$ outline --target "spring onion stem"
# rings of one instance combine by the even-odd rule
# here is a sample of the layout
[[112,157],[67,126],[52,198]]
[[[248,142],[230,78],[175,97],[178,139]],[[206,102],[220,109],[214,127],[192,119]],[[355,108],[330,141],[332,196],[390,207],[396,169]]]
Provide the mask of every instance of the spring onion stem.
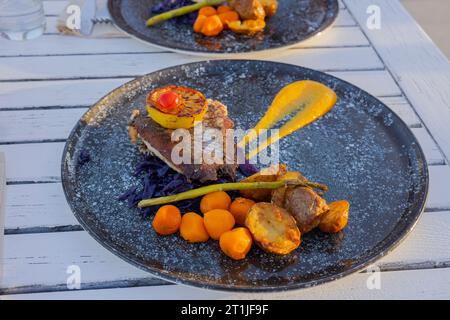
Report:
[[197,11],[206,6],[212,6],[222,4],[228,0],[205,0],[191,5],[185,6],[165,12],[154,16],[147,20],[146,24],[148,28],[149,27],[164,21],[196,11]]
[[192,199],[214,192],[221,191],[243,190],[258,189],[276,189],[288,186],[299,186],[315,188],[325,191],[328,190],[326,186],[321,184],[307,181],[289,180],[280,180],[282,181],[268,182],[244,182],[230,183],[216,184],[198,188],[177,194],[168,196],[143,200],[139,202],[138,207],[142,208],[157,205],[165,204],[183,200]]

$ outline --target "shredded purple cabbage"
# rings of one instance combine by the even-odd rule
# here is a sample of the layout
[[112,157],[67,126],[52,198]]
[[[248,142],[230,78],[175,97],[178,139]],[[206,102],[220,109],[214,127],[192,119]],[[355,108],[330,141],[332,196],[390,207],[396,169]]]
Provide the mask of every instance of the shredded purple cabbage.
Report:
[[[189,5],[194,4],[194,2],[190,0],[163,0],[151,8],[152,13],[157,14],[163,13],[178,8]],[[193,12],[173,19],[178,23],[193,25],[197,17],[197,12]]]
[[[199,182],[188,182],[185,176],[175,171],[166,165],[163,161],[156,157],[152,156],[148,156],[136,165],[133,176],[139,178],[139,182],[138,186],[134,186],[118,197],[118,201],[126,201],[129,208],[135,208],[140,200],[171,195],[179,193],[203,186]],[[199,212],[199,208],[200,198],[188,200],[180,201],[174,204],[185,212],[190,211]],[[252,174],[258,170],[251,164],[247,164],[239,166],[240,171],[243,176],[247,176]],[[140,209],[140,212],[144,218],[148,217],[157,211],[160,206],[153,206],[146,208]],[[230,181],[222,177],[219,181],[210,183],[225,183]],[[230,192],[231,196],[237,195],[237,192]]]

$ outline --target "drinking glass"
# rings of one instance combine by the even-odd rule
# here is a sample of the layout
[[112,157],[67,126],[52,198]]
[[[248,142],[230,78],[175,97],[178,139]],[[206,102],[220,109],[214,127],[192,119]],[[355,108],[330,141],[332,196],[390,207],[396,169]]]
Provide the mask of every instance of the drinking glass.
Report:
[[36,38],[43,34],[46,25],[43,7],[42,0],[0,0],[0,35],[11,40],[26,40]]

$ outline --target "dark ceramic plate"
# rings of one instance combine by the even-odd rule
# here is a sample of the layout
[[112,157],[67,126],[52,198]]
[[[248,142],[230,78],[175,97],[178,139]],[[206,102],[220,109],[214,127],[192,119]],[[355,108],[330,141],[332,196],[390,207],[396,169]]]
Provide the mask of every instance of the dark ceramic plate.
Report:
[[216,37],[207,37],[194,33],[191,25],[179,23],[175,21],[165,22],[150,28],[146,28],[146,21],[151,15],[151,7],[161,0],[109,0],[109,10],[116,26],[127,33],[141,40],[165,49],[192,54],[230,54],[279,49],[289,47],[309,38],[322,31],[331,25],[338,15],[339,7],[337,0],[279,0],[279,9],[276,15],[267,20],[267,25],[264,32],[254,37],[239,35],[226,31]]
[[[296,66],[263,61],[217,60],[173,67],[147,75],[132,81],[115,90],[95,104],[79,121],[67,141],[62,162],[62,177],[65,194],[72,210],[82,226],[102,245],[125,260],[165,280],[207,288],[252,291],[272,291],[308,287],[333,280],[361,269],[389,252],[413,227],[423,209],[428,187],[428,174],[425,159],[420,147],[410,130],[391,110],[373,96],[346,82],[326,74]],[[157,236],[151,226],[151,218],[143,219],[136,209],[128,209],[126,203],[116,201],[117,197],[136,183],[137,178],[132,175],[134,166],[144,158],[128,140],[126,126],[132,108],[145,109],[145,95],[153,88],[170,84],[190,86],[202,91],[208,97],[219,100],[228,106],[230,114],[240,128],[252,128],[263,114],[276,93],[285,85],[303,79],[312,79],[323,83],[336,90],[339,100],[333,111],[318,121],[283,140],[281,144],[281,160],[294,170],[299,170],[312,180],[328,183],[330,190],[326,195],[326,200],[348,199],[351,203],[349,223],[344,231],[333,236],[316,231],[303,236],[301,247],[291,254],[283,257],[265,253],[255,246],[244,261],[232,261],[220,252],[217,242],[211,240],[203,244],[188,244],[177,235],[166,237]],[[90,154],[91,161],[81,166],[77,163],[81,150]]]

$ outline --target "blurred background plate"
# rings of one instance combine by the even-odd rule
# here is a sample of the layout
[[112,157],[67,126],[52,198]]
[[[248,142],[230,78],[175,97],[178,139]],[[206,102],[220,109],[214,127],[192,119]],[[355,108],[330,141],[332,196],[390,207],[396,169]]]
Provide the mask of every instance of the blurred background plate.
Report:
[[109,10],[116,26],[128,34],[146,42],[164,49],[190,54],[201,55],[235,54],[269,50],[284,49],[308,39],[332,25],[339,12],[339,5],[337,0],[280,0],[278,13],[270,18],[266,19],[267,25],[263,32],[253,37],[236,34],[230,31],[225,31],[216,37],[206,37],[193,31],[192,25],[178,22],[173,20],[164,22],[150,28],[146,27],[146,20],[152,16],[151,9],[154,5],[160,2],[160,0],[135,0],[131,1],[115,0],[109,0]]

